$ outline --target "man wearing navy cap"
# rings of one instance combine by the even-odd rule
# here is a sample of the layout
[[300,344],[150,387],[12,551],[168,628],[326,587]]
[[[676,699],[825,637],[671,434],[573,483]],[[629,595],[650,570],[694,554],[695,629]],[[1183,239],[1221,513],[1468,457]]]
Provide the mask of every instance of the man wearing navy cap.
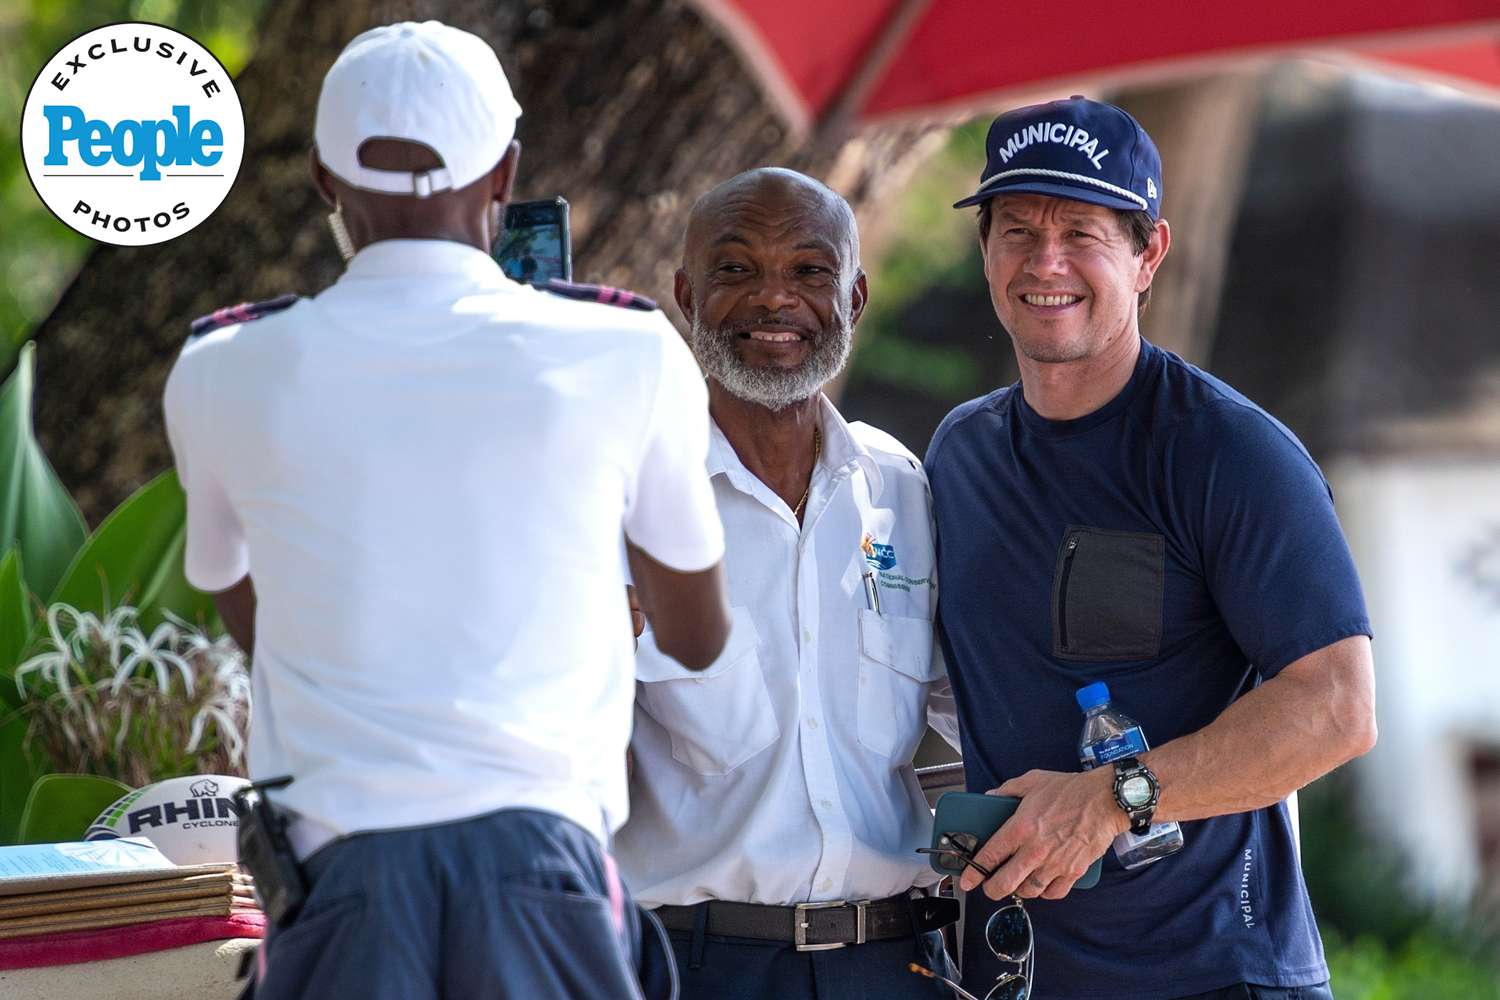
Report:
[[[993,959],[982,934],[996,900],[1023,897],[1035,932],[1035,996],[1134,998],[1328,997],[1328,972],[1300,869],[1286,799],[1300,787],[1372,747],[1375,737],[1371,632],[1360,587],[1323,475],[1290,431],[1231,387],[1140,338],[1138,318],[1170,243],[1159,156],[1144,129],[1117,107],[1077,97],[1007,112],[991,125],[981,186],[954,207],[979,206],[980,245],[995,312],[1014,343],[1021,381],[959,406],[941,424],[926,455],[939,538],[940,632],[959,709],[969,787],[1023,798],[1015,818],[977,854],[990,879],[970,870],[960,882],[971,893],[963,953],[966,986],[982,997],[1006,968]],[[1139,722],[1156,749],[1084,772],[1079,770],[1077,688],[1107,682],[1115,708]],[[1152,822],[1179,821],[1185,843],[1179,852],[1127,872],[1110,846],[1122,832],[1147,830]],[[1098,887],[1069,892],[1090,861],[1105,856]]]

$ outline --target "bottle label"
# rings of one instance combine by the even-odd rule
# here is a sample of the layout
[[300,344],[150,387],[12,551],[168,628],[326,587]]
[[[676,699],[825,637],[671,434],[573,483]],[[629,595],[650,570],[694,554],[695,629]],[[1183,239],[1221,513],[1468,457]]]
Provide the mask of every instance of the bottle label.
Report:
[[1090,745],[1095,764],[1107,764],[1120,759],[1145,753],[1148,749],[1141,728],[1137,726],[1130,729],[1125,732]]
[[1125,831],[1118,835],[1114,842],[1115,850],[1119,857],[1141,845],[1170,834],[1177,824],[1168,822],[1166,823],[1153,823],[1144,834],[1137,835],[1129,831]]

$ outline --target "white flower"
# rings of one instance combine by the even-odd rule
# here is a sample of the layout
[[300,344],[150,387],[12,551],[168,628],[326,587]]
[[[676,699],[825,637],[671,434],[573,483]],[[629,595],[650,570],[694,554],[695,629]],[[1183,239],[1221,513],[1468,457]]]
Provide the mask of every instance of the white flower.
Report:
[[129,727],[132,716],[131,702],[127,700],[121,703],[121,713],[113,745],[117,753],[122,749],[129,732]]
[[[200,628],[171,613],[147,635],[141,627],[139,610],[124,605],[101,616],[59,602],[48,609],[39,651],[15,669],[16,688],[32,717],[31,733],[40,729],[53,757],[82,761],[86,767],[109,766],[134,772],[153,767],[192,769],[192,760],[161,762],[158,754],[163,738],[179,745],[186,758],[203,751],[205,743],[222,750],[235,765],[243,758],[251,686],[244,656],[227,636],[212,638]],[[143,746],[129,747],[133,724]]]
[[38,654],[22,663],[15,669],[15,678],[19,695],[23,700],[28,697],[25,687],[25,676],[33,672],[40,672],[43,680],[56,684],[52,677],[58,669],[65,669],[71,661],[66,653],[55,651]]

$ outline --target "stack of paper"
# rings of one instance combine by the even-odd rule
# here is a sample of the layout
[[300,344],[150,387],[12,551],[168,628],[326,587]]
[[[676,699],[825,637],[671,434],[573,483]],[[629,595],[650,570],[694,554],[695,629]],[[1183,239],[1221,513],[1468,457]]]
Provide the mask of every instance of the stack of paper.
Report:
[[192,916],[225,916],[256,908],[252,882],[232,864],[176,866],[145,840],[125,839],[0,848],[0,940],[56,932],[122,926]]

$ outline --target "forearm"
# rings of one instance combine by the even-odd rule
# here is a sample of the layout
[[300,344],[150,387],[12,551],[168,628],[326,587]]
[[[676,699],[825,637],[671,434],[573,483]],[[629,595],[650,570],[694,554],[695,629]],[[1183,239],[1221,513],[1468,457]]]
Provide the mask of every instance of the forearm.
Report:
[[730,631],[730,618],[722,560],[705,570],[697,572],[680,572],[661,564],[627,539],[626,551],[639,604],[652,628],[657,648],[690,670],[706,669],[722,652]]
[[228,633],[240,647],[248,658],[253,656],[255,635],[254,631],[256,608],[256,598],[252,578],[248,575],[228,589],[212,595],[216,607]]
[[1147,753],[1143,758],[1156,774],[1163,790],[1154,816],[1159,820],[1190,820],[1262,808],[1286,798],[1289,794],[1371,748],[1375,739],[1373,666],[1368,637],[1356,636],[1335,643],[1290,664],[1274,677],[1237,700],[1210,725]]
[[[1163,821],[1195,819],[1257,809],[1281,800],[1310,781],[1371,748],[1375,739],[1373,666],[1368,638],[1356,635],[1302,657],[1241,698],[1203,729],[1165,744],[1141,758],[1156,772],[1162,792],[1153,818]],[[1022,797],[1015,815],[977,853],[975,861],[996,873],[983,883],[986,895],[997,900],[1013,894],[1060,899],[1128,822],[1111,793],[1112,769],[1106,767],[1080,773],[1033,770],[1005,782],[996,793]],[[970,868],[959,880],[965,892],[979,884],[981,877]]]

